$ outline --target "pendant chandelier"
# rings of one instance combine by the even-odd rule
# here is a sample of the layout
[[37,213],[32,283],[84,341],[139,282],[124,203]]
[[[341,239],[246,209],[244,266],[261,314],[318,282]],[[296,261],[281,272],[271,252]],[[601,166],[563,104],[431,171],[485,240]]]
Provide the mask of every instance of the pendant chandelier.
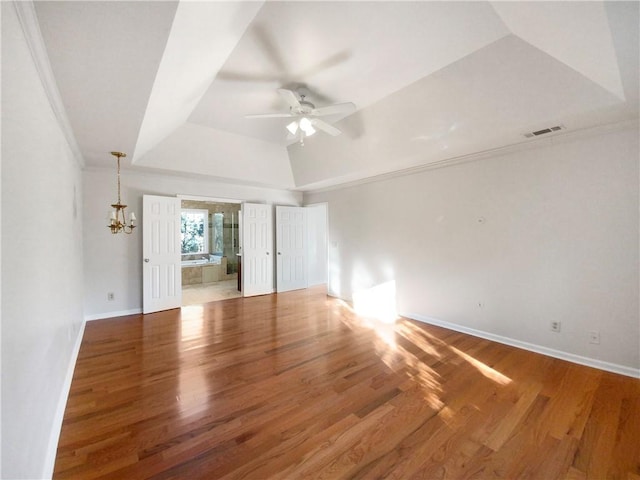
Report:
[[126,153],[116,152],[109,152],[117,158],[117,182],[118,198],[117,203],[110,205],[114,209],[110,211],[110,217],[109,215],[110,222],[108,226],[110,229],[112,234],[115,234],[123,232],[130,235],[135,227],[134,223],[136,219],[134,212],[131,212],[129,218],[129,224],[126,223],[126,215],[125,210],[127,205],[122,204],[120,190],[120,161],[121,157],[126,157]]

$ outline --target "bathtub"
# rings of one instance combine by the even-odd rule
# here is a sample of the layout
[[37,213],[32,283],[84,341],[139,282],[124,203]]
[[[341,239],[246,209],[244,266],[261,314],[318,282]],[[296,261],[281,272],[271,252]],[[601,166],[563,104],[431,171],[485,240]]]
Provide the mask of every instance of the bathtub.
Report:
[[227,258],[215,255],[210,255],[208,259],[182,260],[182,284],[187,285],[216,282],[227,279]]
[[213,264],[218,265],[222,263],[222,256],[214,255],[210,255],[208,260],[206,258],[191,260],[182,260],[181,264],[184,268],[184,266],[191,266],[200,265]]
[[182,266],[188,266],[201,265],[209,263],[209,260],[205,259],[197,259],[195,260],[183,260],[181,263]]

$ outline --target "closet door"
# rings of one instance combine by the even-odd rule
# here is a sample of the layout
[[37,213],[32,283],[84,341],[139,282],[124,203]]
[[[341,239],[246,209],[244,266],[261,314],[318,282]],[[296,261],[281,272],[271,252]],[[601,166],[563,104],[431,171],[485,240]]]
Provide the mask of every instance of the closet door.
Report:
[[244,297],[273,293],[273,226],[272,205],[244,203],[242,210],[242,289]]
[[276,251],[277,279],[276,284],[277,292],[282,292],[299,289],[307,288],[308,280],[307,210],[303,207],[276,206]]

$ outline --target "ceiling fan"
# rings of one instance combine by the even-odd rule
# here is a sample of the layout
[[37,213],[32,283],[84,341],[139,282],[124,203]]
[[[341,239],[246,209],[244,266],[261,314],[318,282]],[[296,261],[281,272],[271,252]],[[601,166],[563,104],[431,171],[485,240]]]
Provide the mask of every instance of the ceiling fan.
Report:
[[333,115],[338,114],[347,115],[355,111],[355,104],[350,102],[337,104],[316,108],[314,104],[305,99],[305,95],[297,93],[291,90],[282,88],[277,91],[289,106],[289,112],[285,113],[273,113],[246,115],[245,118],[293,118],[294,120],[286,126],[290,134],[289,139],[298,138],[303,145],[304,138],[313,135],[317,129],[321,130],[333,136],[339,135],[342,131],[318,117]]

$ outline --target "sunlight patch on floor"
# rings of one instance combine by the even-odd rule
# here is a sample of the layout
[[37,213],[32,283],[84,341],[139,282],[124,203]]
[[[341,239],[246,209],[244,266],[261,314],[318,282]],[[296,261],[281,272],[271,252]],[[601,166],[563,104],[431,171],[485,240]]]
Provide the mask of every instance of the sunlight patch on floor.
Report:
[[[414,381],[422,390],[424,400],[434,409],[441,410],[444,405],[441,399],[444,389],[439,375],[430,365],[439,362],[456,362],[460,359],[472,366],[484,377],[502,386],[510,384],[511,379],[471,355],[440,339],[410,321],[398,316],[396,308],[396,299],[395,280],[370,288],[361,290],[353,295],[353,306],[343,301],[339,301],[340,308],[346,309],[348,313],[340,312],[342,322],[352,329],[365,328],[372,331],[375,335],[373,345],[381,361],[391,370],[395,372],[405,370],[408,377]],[[453,412],[443,412],[444,419],[448,422]]]
[[477,369],[481,374],[497,383],[501,385],[505,385],[510,384],[512,380],[506,376],[482,362],[452,346],[448,347],[455,353],[465,360]]
[[359,290],[353,294],[353,302],[355,312],[362,317],[374,319],[387,324],[393,324],[398,317],[396,305],[396,282],[394,280],[366,289]]
[[[396,307],[396,285],[394,280],[370,288],[361,290],[353,295],[354,301],[352,306],[343,301],[338,302],[341,306],[349,311],[349,315],[341,314],[342,320],[350,329],[365,328],[372,331],[375,335],[373,344],[379,358],[391,371],[398,372],[404,370],[408,378],[412,379],[421,390],[424,400],[435,410],[442,409],[443,403],[440,399],[442,389],[438,374],[426,363],[419,357],[397,342],[399,338],[404,337],[415,346],[417,341],[409,338],[411,332],[404,326],[403,321],[398,322],[399,318]],[[437,360],[441,357],[438,351],[425,340],[421,338],[422,343],[420,357],[423,352]]]
[[434,344],[447,349],[470,364],[480,372],[485,377],[501,385],[508,385],[513,380],[479,360],[455,347],[450,345],[409,322],[401,322],[400,332],[409,332],[407,338],[427,352],[426,348],[432,348]]

